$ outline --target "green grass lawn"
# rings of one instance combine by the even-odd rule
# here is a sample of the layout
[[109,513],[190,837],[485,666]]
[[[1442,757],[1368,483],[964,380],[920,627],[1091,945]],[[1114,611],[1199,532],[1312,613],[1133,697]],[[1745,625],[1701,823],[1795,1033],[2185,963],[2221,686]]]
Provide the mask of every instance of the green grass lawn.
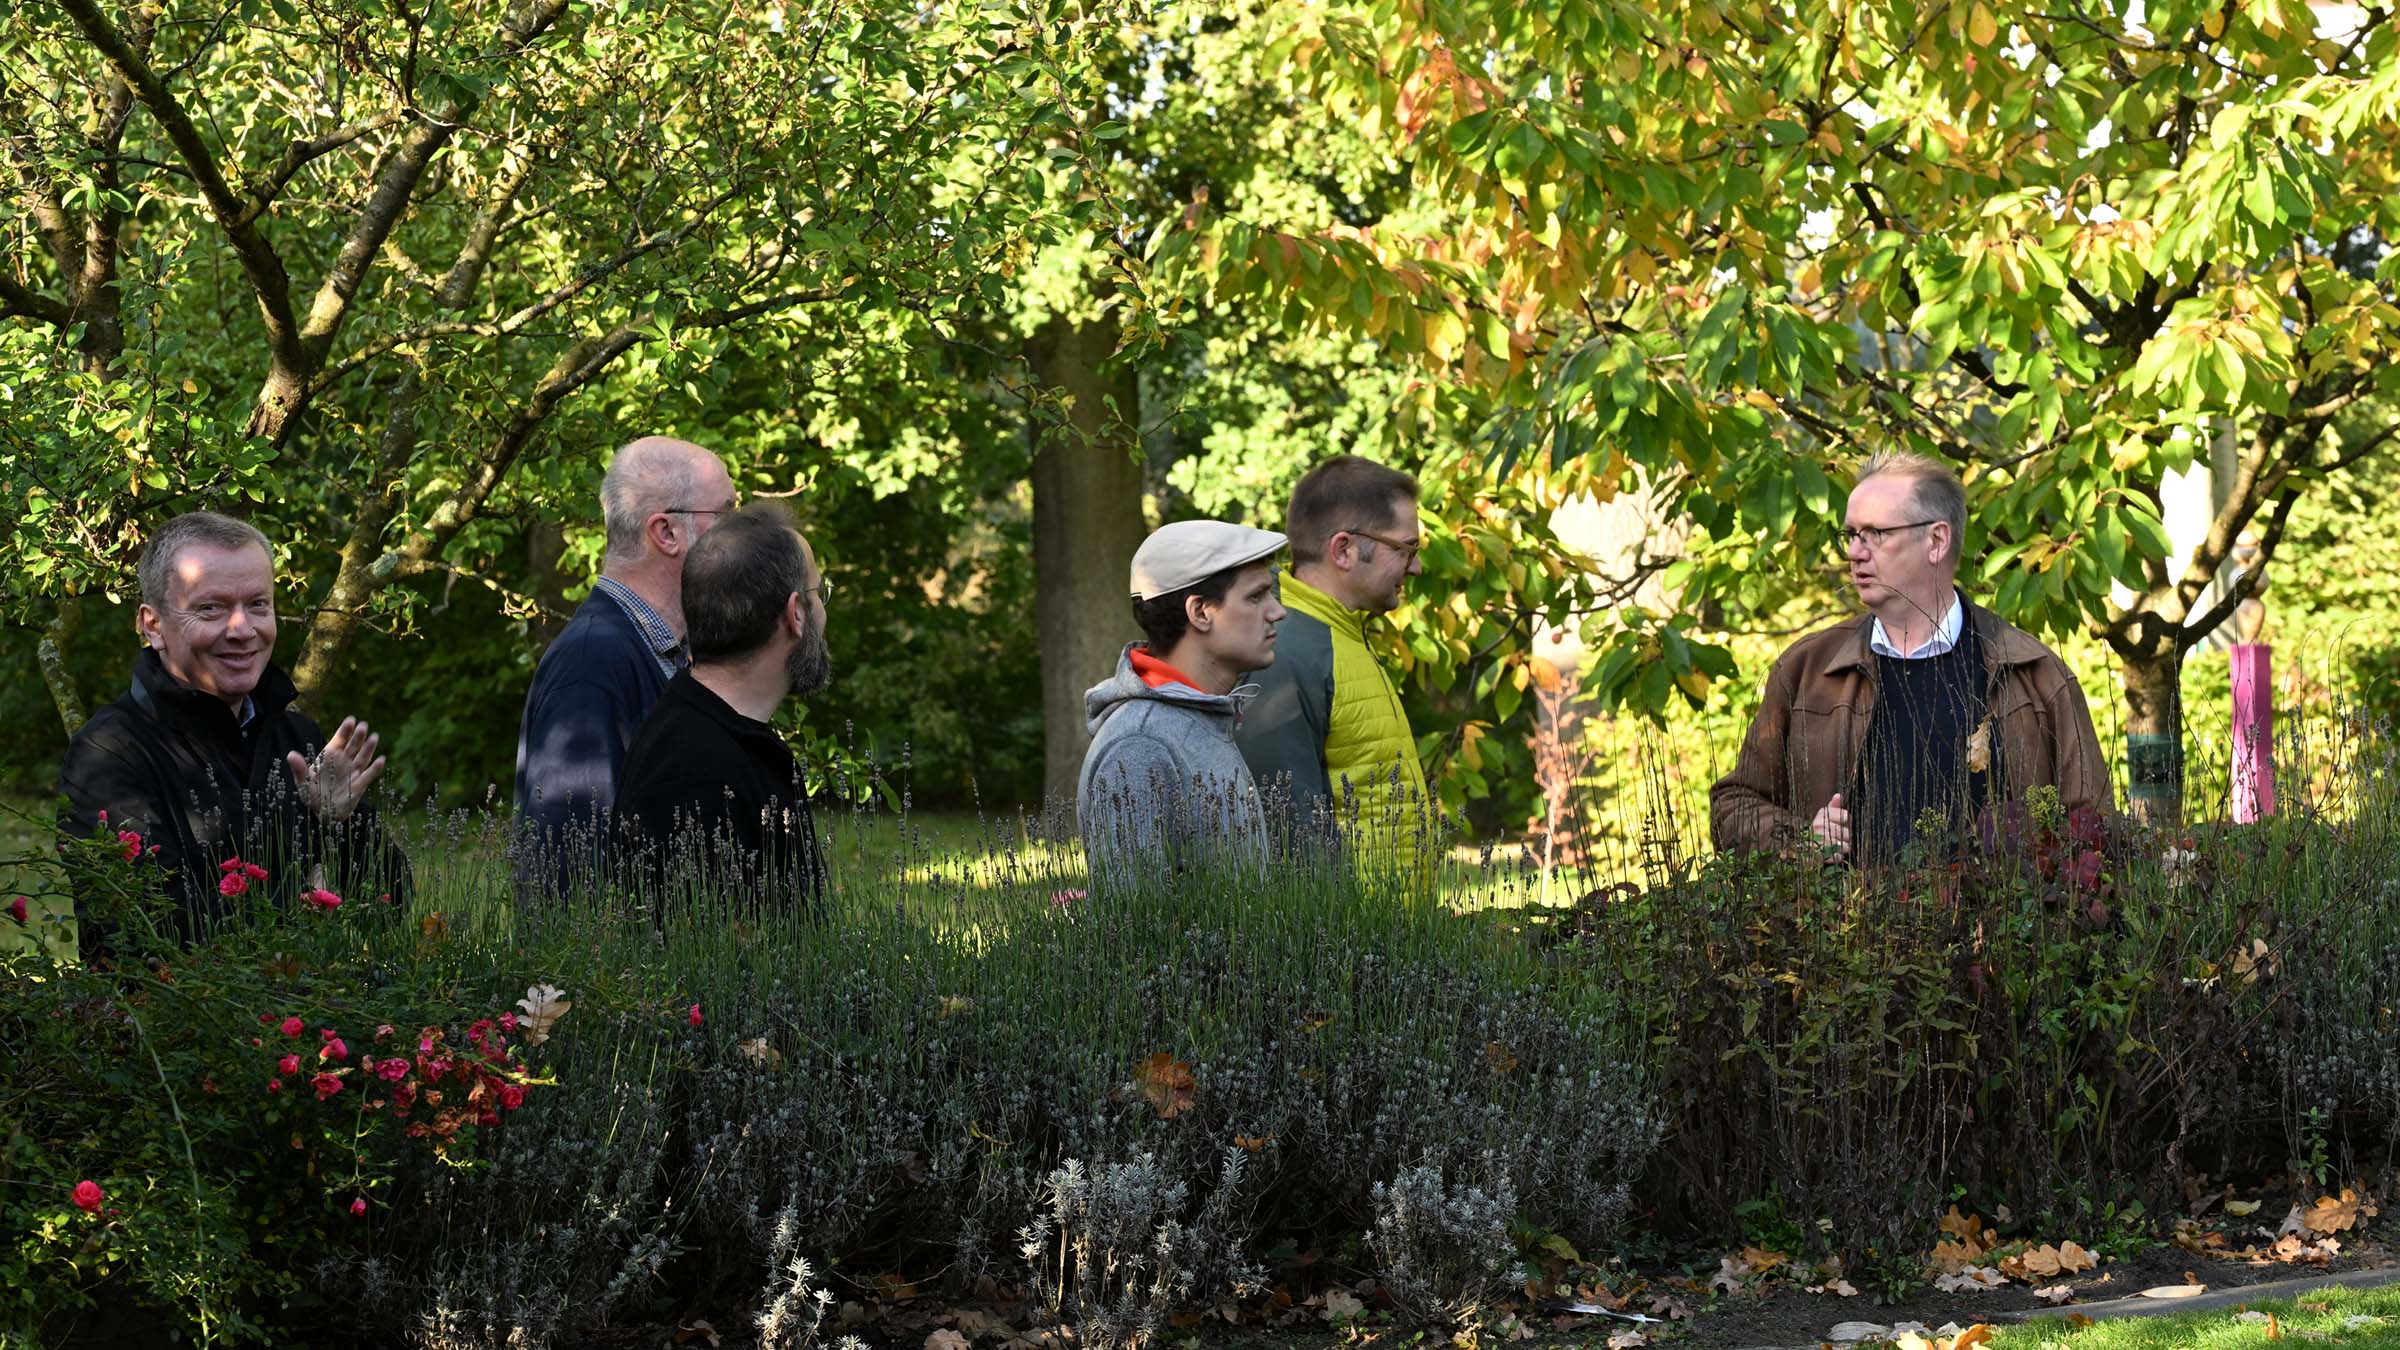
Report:
[[2294,1299],[2260,1301],[2241,1310],[2225,1309],[2183,1314],[2114,1318],[2077,1329],[2054,1317],[2000,1330],[1991,1344],[2003,1350],[2207,1350],[2287,1344],[2400,1347],[2400,1286],[2369,1290],[2329,1289]]

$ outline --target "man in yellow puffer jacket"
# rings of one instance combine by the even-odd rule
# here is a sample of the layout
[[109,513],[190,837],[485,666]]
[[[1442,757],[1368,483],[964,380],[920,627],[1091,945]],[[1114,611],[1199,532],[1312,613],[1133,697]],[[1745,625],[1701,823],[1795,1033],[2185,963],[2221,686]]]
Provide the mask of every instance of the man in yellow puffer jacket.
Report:
[[1427,880],[1437,848],[1433,805],[1398,692],[1365,643],[1366,624],[1399,605],[1408,578],[1421,573],[1417,483],[1408,474],[1347,454],[1317,465],[1295,487],[1286,517],[1293,567],[1282,585],[1283,621],[1274,665],[1244,677],[1259,687],[1237,733],[1237,742],[1270,809],[1270,832],[1286,854],[1330,845],[1341,850],[1364,878]]

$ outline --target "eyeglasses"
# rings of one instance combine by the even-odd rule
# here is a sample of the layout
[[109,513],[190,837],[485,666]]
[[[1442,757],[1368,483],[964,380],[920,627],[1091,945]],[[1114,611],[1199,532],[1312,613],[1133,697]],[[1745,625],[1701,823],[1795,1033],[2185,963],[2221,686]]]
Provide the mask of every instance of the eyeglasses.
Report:
[[1845,554],[1853,549],[1863,540],[1871,551],[1879,551],[1889,537],[1903,531],[1945,522],[1933,520],[1932,519],[1887,526],[1844,526],[1837,530],[1836,539]]
[[683,507],[664,508],[660,513],[665,514],[714,515],[721,514],[729,514],[739,509],[738,506],[729,505],[725,507],[715,508]]
[[1361,537],[1397,550],[1403,555],[1403,560],[1413,559],[1421,550],[1425,542],[1422,537],[1412,541],[1403,541],[1362,529],[1351,528],[1339,532]]
[[827,602],[837,589],[836,584],[829,579],[821,577],[817,585],[802,588],[801,593],[815,595],[821,605]]

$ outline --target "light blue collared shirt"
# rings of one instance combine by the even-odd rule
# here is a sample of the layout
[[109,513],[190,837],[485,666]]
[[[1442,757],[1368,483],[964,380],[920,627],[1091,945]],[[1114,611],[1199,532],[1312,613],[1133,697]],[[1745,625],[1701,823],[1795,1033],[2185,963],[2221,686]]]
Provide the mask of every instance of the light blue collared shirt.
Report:
[[1901,652],[1892,640],[1881,619],[1875,620],[1870,633],[1870,649],[1875,654],[1910,660],[1928,659],[1946,654],[1955,648],[1963,632],[1963,602],[1954,587],[1951,598],[1952,602],[1932,637],[1913,652]]

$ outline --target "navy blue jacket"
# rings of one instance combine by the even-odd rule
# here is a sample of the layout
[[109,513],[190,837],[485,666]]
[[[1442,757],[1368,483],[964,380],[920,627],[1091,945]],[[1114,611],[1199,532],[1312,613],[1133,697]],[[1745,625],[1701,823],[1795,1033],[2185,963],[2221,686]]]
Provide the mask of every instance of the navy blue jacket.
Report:
[[637,624],[614,599],[595,589],[540,659],[521,720],[514,797],[521,835],[540,848],[554,848],[574,830],[589,832],[605,825],[614,806],[625,757],[636,732],[667,687],[667,679]]

